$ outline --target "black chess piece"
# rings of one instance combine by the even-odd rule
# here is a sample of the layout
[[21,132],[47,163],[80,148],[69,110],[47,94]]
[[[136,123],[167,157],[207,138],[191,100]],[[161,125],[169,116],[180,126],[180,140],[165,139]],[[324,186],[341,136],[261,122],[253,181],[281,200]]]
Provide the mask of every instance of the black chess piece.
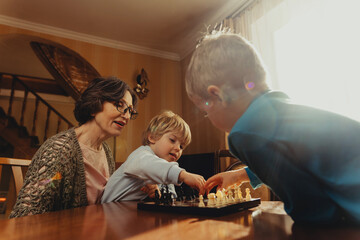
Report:
[[171,194],[172,195],[169,191],[169,188],[167,184],[165,187],[165,191],[164,204],[169,205],[172,203],[172,198]]
[[175,188],[177,195],[177,196],[176,200],[179,201],[184,201],[185,199],[185,194],[182,186],[176,186]]
[[161,200],[160,202],[160,197],[159,190],[156,190],[155,193],[155,204],[160,204]]
[[185,196],[187,201],[191,201],[195,199],[196,199],[196,197],[195,190],[193,188],[189,187],[188,187],[184,189],[185,193]]
[[171,199],[171,193],[169,193],[169,190],[167,185],[163,185],[161,189],[160,205],[161,204],[168,205],[170,204],[169,198],[169,194]]
[[165,201],[165,189],[163,188],[161,188],[161,192],[160,203],[164,203]]
[[192,201],[196,200],[198,195],[198,191],[183,183],[181,186],[177,186],[175,187],[177,195],[177,201]]

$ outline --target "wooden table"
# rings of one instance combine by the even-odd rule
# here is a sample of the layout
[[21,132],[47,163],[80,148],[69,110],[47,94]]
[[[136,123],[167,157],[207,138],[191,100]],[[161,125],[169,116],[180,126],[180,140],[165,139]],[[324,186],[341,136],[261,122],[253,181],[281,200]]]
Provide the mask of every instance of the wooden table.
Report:
[[148,239],[152,240],[163,239],[169,240],[176,239],[182,239],[191,240],[196,239],[282,239],[360,239],[360,229],[352,228],[316,228],[296,226],[290,217],[286,215],[281,202],[263,202],[256,208],[219,217],[205,217],[190,215],[137,210],[136,202],[122,202],[120,203],[111,203],[42,214],[13,219],[0,220],[0,239],[68,239],[72,240],[83,239],[89,240],[94,239]]

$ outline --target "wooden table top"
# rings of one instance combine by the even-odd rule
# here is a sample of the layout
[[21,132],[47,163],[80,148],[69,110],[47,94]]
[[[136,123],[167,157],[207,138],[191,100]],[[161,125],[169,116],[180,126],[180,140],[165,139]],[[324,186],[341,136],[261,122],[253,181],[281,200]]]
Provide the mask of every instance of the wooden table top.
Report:
[[169,240],[176,239],[184,239],[188,240],[197,239],[297,239],[360,239],[360,229],[348,227],[316,228],[296,226],[290,217],[284,213],[282,202],[269,202],[263,201],[259,207],[219,217],[209,217],[137,210],[136,202],[121,202],[90,206],[13,219],[0,220],[0,239],[68,239],[72,240],[83,239],[148,239],[152,240],[163,239]]

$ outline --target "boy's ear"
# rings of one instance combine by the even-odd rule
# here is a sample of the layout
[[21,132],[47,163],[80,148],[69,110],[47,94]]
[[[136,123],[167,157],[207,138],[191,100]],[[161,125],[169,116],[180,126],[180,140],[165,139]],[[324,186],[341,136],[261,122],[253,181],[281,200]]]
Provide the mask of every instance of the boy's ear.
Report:
[[217,100],[223,101],[222,93],[220,88],[219,87],[214,85],[209,85],[211,86],[208,86],[207,90],[209,94],[212,98],[219,99]]
[[149,143],[154,144],[156,141],[154,137],[152,136],[153,135],[149,133],[148,135],[148,139]]

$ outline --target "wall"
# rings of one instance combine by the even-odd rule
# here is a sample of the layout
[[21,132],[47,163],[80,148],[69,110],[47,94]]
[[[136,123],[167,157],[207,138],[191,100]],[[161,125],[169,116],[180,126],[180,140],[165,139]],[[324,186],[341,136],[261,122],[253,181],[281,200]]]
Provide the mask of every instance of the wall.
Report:
[[[92,44],[75,40],[58,37],[12,27],[0,24],[0,34],[26,34],[51,40],[57,42],[66,46],[77,52],[95,67],[102,76],[116,76],[125,81],[131,86],[135,86],[135,78],[143,67],[146,71],[150,80],[149,87],[150,91],[148,97],[140,101],[138,106],[139,116],[135,121],[131,121],[120,136],[116,138],[116,161],[123,162],[129,154],[141,144],[141,138],[142,132],[147,124],[153,116],[164,110],[171,110],[183,116],[191,128],[193,141],[185,150],[183,154],[191,154],[213,152],[218,149],[225,149],[225,137],[224,133],[212,126],[209,120],[202,115],[188,98],[185,89],[184,82],[184,78],[187,66],[191,56],[190,54],[180,62],[111,48]],[[50,98],[49,103],[76,125],[75,119],[73,116],[73,100],[66,97],[65,101],[58,101]],[[108,142],[113,149],[114,144],[113,140],[110,138]],[[45,122],[44,117],[40,117],[39,122]],[[20,100],[17,100],[17,108],[19,108]],[[6,107],[7,102],[3,99],[3,103]],[[31,115],[26,117],[31,120]],[[7,107],[3,108],[6,112]],[[52,135],[53,131],[48,134]]]
[[[141,144],[141,138],[142,132],[147,124],[153,116],[164,110],[171,110],[181,115],[183,107],[182,106],[182,75],[180,62],[175,61],[111,48],[88,43],[30,31],[3,25],[0,25],[0,34],[26,34],[51,40],[62,44],[78,53],[94,66],[101,75],[106,76],[116,76],[128,83],[131,86],[135,86],[135,76],[140,73],[141,67],[145,69],[150,80],[148,87],[150,90],[148,97],[140,101],[138,106],[139,116],[135,121],[131,121],[120,136],[116,138],[116,161],[120,162],[124,161],[129,154]],[[53,101],[49,103],[54,105],[59,112],[70,119],[74,124],[76,123],[73,117],[73,103],[62,103]],[[114,146],[112,139],[109,139],[109,145]]]

